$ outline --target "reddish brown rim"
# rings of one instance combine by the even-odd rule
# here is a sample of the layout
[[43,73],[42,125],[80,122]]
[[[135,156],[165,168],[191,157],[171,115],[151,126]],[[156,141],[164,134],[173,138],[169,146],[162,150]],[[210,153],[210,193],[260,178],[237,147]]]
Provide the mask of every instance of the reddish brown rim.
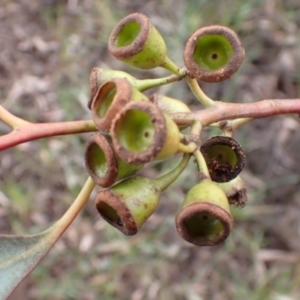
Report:
[[[96,126],[100,131],[108,132],[110,129],[112,121],[114,117],[125,105],[131,101],[132,93],[132,87],[128,80],[124,78],[118,78],[108,81],[101,85],[96,94],[92,102],[91,108],[92,112],[92,116]],[[98,108],[101,106],[102,102],[106,95],[112,88],[116,88],[116,93],[113,100],[104,117],[100,118],[97,113]]]
[[[122,60],[127,59],[135,55],[141,51],[146,43],[150,32],[151,26],[150,20],[145,15],[138,13],[133,13],[122,19],[116,26],[113,30],[109,38],[108,47],[110,53],[118,59]],[[137,23],[141,26],[140,31],[134,42],[127,46],[123,47],[116,47],[116,41],[119,34],[125,25],[130,23]]]
[[[139,101],[141,102],[132,102],[127,104],[119,113],[114,119],[112,123],[111,130],[111,134],[114,148],[116,152],[122,159],[128,163],[146,163],[154,159],[159,153],[162,149],[165,143],[167,136],[167,129],[166,122],[164,116],[156,105],[150,102]],[[154,126],[155,134],[152,142],[147,149],[139,152],[134,152],[127,149],[121,145],[118,139],[117,132],[120,126],[121,121],[124,116],[131,110],[138,110],[142,111],[146,113],[151,117],[151,121]]]
[[[189,205],[183,208],[179,213],[176,218],[176,224],[177,230],[180,236],[187,241],[193,244],[200,246],[213,246],[218,244],[224,241],[229,235],[232,229],[233,225],[233,220],[230,214],[219,206],[208,202],[197,202]],[[214,216],[222,223],[223,227],[223,234],[216,237],[213,241],[208,239],[191,235],[189,231],[186,226],[186,221],[199,212],[205,212]]]
[[[99,214],[110,224],[119,230],[123,233],[127,235],[133,235],[137,233],[138,229],[136,223],[133,218],[131,213],[121,197],[110,190],[101,190],[97,195],[95,201],[95,206]],[[109,207],[114,210],[116,214],[116,218],[113,220],[108,217],[105,211]]]
[[[117,160],[114,153],[112,148],[106,137],[105,137],[99,133],[95,133],[90,136],[86,145],[85,156],[85,162],[86,168],[91,177],[96,184],[102,187],[108,187],[112,185],[116,181],[118,170],[117,164]],[[94,145],[99,147],[104,153],[107,167],[107,171],[104,176],[100,177],[93,171],[92,163],[91,150]]]
[[[237,35],[234,31],[224,26],[215,25],[201,28],[194,32],[190,37],[185,45],[184,56],[185,65],[192,76],[198,78],[203,81],[210,82],[218,82],[224,80],[228,78],[236,72],[240,65],[245,55],[244,48]],[[205,35],[220,35],[227,39],[232,46],[233,54],[231,58],[227,64],[222,68],[218,70],[212,71],[205,70],[201,69],[193,57],[195,49],[198,39]]]

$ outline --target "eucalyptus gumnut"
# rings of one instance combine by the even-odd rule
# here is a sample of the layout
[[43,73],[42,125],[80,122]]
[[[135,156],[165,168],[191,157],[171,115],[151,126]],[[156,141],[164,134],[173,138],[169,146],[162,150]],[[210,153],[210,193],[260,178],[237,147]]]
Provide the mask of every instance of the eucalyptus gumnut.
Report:
[[[90,95],[90,99],[88,103],[88,108],[91,109],[92,102],[100,86],[106,82],[118,78],[123,78],[127,79],[132,86],[139,91],[142,92],[151,88],[152,88],[167,84],[174,81],[174,80],[178,80],[179,77],[177,76],[173,78],[169,77],[156,78],[150,79],[138,79],[125,72],[117,70],[105,69],[95,67],[92,71],[90,77],[90,89],[91,93]],[[168,64],[165,64],[164,67],[168,66]],[[169,65],[171,64],[169,61]]]
[[233,138],[224,136],[214,136],[203,143],[201,147],[201,151],[205,160],[207,164],[210,176],[213,181],[221,183],[230,181],[236,177],[242,170],[245,164],[245,154],[242,148]]
[[218,186],[223,190],[227,197],[230,204],[231,205],[241,208],[245,206],[247,203],[248,198],[247,195],[247,190],[245,184],[243,180],[240,176],[238,176],[232,180],[228,182],[222,183],[218,183]]
[[217,185],[217,184],[208,179],[204,179],[198,184],[189,190],[185,198],[182,206],[176,218],[176,225],[178,233],[182,238],[191,243],[200,246],[211,246],[216,245],[224,241],[229,235],[233,226],[233,218],[232,218],[227,198],[224,192]]
[[[180,100],[173,98],[160,94],[154,93],[156,94],[152,94],[149,100],[157,105],[162,112],[167,114],[178,113],[189,112],[191,111],[189,107],[186,104]],[[190,125],[178,125],[179,129],[182,130],[189,126]]]
[[100,215],[109,223],[127,235],[135,235],[141,227],[156,209],[161,193],[171,185],[185,168],[191,155],[185,154],[178,166],[170,172],[156,179],[151,179],[140,176],[126,179],[108,189],[100,190],[96,196],[95,203],[96,208]]
[[184,56],[185,65],[191,75],[203,81],[210,82],[218,82],[227,79],[237,71],[245,55],[244,49],[236,33],[230,29],[223,26],[214,25],[212,26],[204,27],[199,29],[192,34],[185,45]]
[[137,83],[137,79],[129,74],[125,72],[117,70],[103,69],[98,67],[94,67],[90,75],[90,89],[91,93],[89,102],[88,103],[88,108],[91,109],[92,102],[100,86],[106,82],[117,78],[126,78],[129,82],[129,83],[135,87],[136,87]]
[[102,187],[108,187],[112,185],[118,181],[132,175],[142,168],[144,166],[141,164],[129,164],[125,162],[117,156],[113,149],[111,140],[109,136],[105,136],[98,133],[93,133],[89,138],[86,146],[85,155],[85,162],[86,168],[89,174],[93,180],[96,184]]
[[165,159],[170,157],[180,151],[180,133],[178,127],[174,122],[167,114],[163,114],[157,106],[150,102],[140,101],[142,102],[132,102],[127,104],[114,119],[110,130],[115,151],[123,160],[129,163],[146,163],[155,159],[156,160]]
[[151,69],[164,64],[167,56],[167,52],[165,43],[159,32],[156,29],[151,23],[149,19],[144,15],[140,13],[134,13],[127,16],[120,21],[113,30],[109,38],[108,47],[111,54],[118,59],[123,61],[135,67],[145,69]]
[[114,117],[126,104],[132,101],[150,101],[147,97],[132,86],[126,78],[116,78],[106,82],[100,86],[92,102],[91,108],[93,120],[96,126],[100,131],[107,132],[109,131]]

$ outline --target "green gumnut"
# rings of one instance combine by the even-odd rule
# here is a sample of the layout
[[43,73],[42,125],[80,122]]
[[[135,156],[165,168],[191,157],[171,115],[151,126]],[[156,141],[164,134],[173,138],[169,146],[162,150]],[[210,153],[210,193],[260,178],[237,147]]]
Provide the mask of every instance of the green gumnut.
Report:
[[162,114],[165,120],[166,128],[166,138],[161,150],[160,151],[154,159],[157,160],[163,160],[168,158],[172,156],[176,153],[181,152],[181,148],[180,137],[179,129],[175,122],[166,114]]
[[245,184],[243,180],[240,176],[238,176],[232,180],[228,182],[222,183],[218,183],[218,186],[223,190],[227,197],[230,204],[234,206],[242,208],[246,205],[248,199],[247,194],[247,190]]
[[221,183],[230,181],[236,177],[242,170],[245,164],[245,153],[241,147],[233,138],[224,136],[214,136],[202,144],[201,151],[204,157],[208,167],[210,176],[213,181]]
[[91,108],[93,120],[96,126],[100,131],[107,132],[109,131],[114,117],[126,104],[132,101],[149,101],[149,99],[143,94],[132,86],[126,78],[116,78],[102,84],[98,90],[92,102]]
[[92,102],[100,86],[106,82],[118,78],[123,78],[127,79],[130,84],[136,89],[141,92],[142,92],[151,88],[167,84],[171,82],[178,81],[178,76],[173,78],[169,76],[160,78],[148,79],[144,79],[140,80],[123,71],[106,69],[95,67],[92,71],[90,77],[90,89],[91,93],[89,102],[88,103],[88,108],[91,109]]
[[233,226],[233,220],[231,215],[227,198],[224,192],[213,182],[211,180],[205,179],[191,189],[187,194],[181,209],[176,218],[176,225],[179,235],[184,239],[189,242],[199,246],[212,246],[223,242],[229,235]]
[[187,68],[191,75],[204,81],[211,82],[218,82],[227,79],[237,71],[245,55],[243,46],[235,32],[228,28],[223,26],[214,25],[214,26],[203,27],[194,32],[186,43],[184,54],[184,60]]
[[125,162],[116,155],[112,147],[112,143],[110,137],[102,135],[99,133],[95,133],[89,137],[86,147],[85,154],[85,162],[86,168],[91,177],[96,184],[102,187],[108,187],[112,185],[118,181],[132,175],[142,168],[144,166],[141,164],[129,164]]
[[111,134],[115,151],[125,161],[129,163],[146,163],[155,159],[165,159],[173,155],[179,151],[180,143],[180,135],[178,127],[168,115],[164,115],[156,105],[150,102],[131,102],[126,105],[114,119],[111,128]]
[[106,82],[117,78],[126,78],[131,85],[135,87],[137,86],[137,79],[129,74],[125,72],[117,70],[103,69],[98,67],[94,67],[90,75],[90,89],[91,93],[90,98],[88,105],[88,108],[91,109],[92,102],[100,86]]
[[112,187],[110,189],[100,190],[95,200],[95,206],[100,215],[109,223],[127,235],[135,235],[141,227],[152,214],[156,208],[161,194],[168,186],[174,182],[184,169],[189,161],[190,155],[185,154],[178,166],[170,172],[156,179],[151,179],[144,177],[140,177],[128,178]]
[[[180,100],[155,93],[156,94],[152,94],[150,98],[149,98],[151,102],[155,103],[163,113],[168,114],[176,113],[189,112],[191,111],[189,107],[183,102]],[[190,125],[178,125],[178,129],[182,130],[188,127]]]
[[118,59],[123,61],[135,67],[143,69],[151,69],[164,64],[167,56],[167,52],[165,43],[162,37],[146,16],[139,13],[133,13],[122,19],[113,30],[109,39],[108,46],[110,53]]
[[95,201],[96,208],[101,216],[109,223],[127,235],[134,235],[144,223],[152,214],[157,206],[160,195],[160,191],[154,186],[152,180],[142,177],[133,178],[127,179],[107,190],[100,190]]

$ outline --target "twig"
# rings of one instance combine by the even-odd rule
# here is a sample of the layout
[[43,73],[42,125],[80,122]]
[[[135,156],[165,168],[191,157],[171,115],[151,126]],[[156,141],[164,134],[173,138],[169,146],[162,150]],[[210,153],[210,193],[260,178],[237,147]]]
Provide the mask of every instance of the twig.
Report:
[[0,106],[0,120],[2,120],[2,121],[13,129],[16,129],[22,126],[29,124],[30,123],[14,115],[8,111],[1,105]]
[[280,114],[291,114],[293,113],[300,114],[300,99],[285,99],[283,100],[273,99],[249,103],[232,103],[216,102],[215,106],[200,110],[192,112],[184,113],[176,113],[170,114],[171,118],[179,125],[190,125],[194,121],[200,121],[204,127],[219,121],[241,118],[262,118],[269,117]]
[[49,123],[31,123],[24,121],[26,123],[18,129],[16,129],[7,134],[0,137],[0,151],[4,150],[22,143],[47,137],[65,135],[78,133],[91,132],[95,131],[96,129],[94,122],[91,120],[82,120],[80,121],[61,122]]

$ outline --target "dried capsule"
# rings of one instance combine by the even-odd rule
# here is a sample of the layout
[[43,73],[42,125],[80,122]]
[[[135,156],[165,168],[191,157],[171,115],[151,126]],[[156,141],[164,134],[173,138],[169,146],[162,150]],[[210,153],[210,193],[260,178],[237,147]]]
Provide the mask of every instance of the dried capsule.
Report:
[[234,206],[242,208],[243,207],[247,204],[248,197],[247,196],[247,190],[245,184],[243,180],[240,176],[238,176],[232,180],[228,182],[222,183],[218,183],[218,185],[225,193],[227,197],[230,204]]
[[211,178],[213,181],[221,183],[230,181],[236,177],[242,170],[245,164],[245,153],[241,147],[233,138],[224,136],[214,136],[203,143],[201,147],[201,151],[204,157],[208,167]]

